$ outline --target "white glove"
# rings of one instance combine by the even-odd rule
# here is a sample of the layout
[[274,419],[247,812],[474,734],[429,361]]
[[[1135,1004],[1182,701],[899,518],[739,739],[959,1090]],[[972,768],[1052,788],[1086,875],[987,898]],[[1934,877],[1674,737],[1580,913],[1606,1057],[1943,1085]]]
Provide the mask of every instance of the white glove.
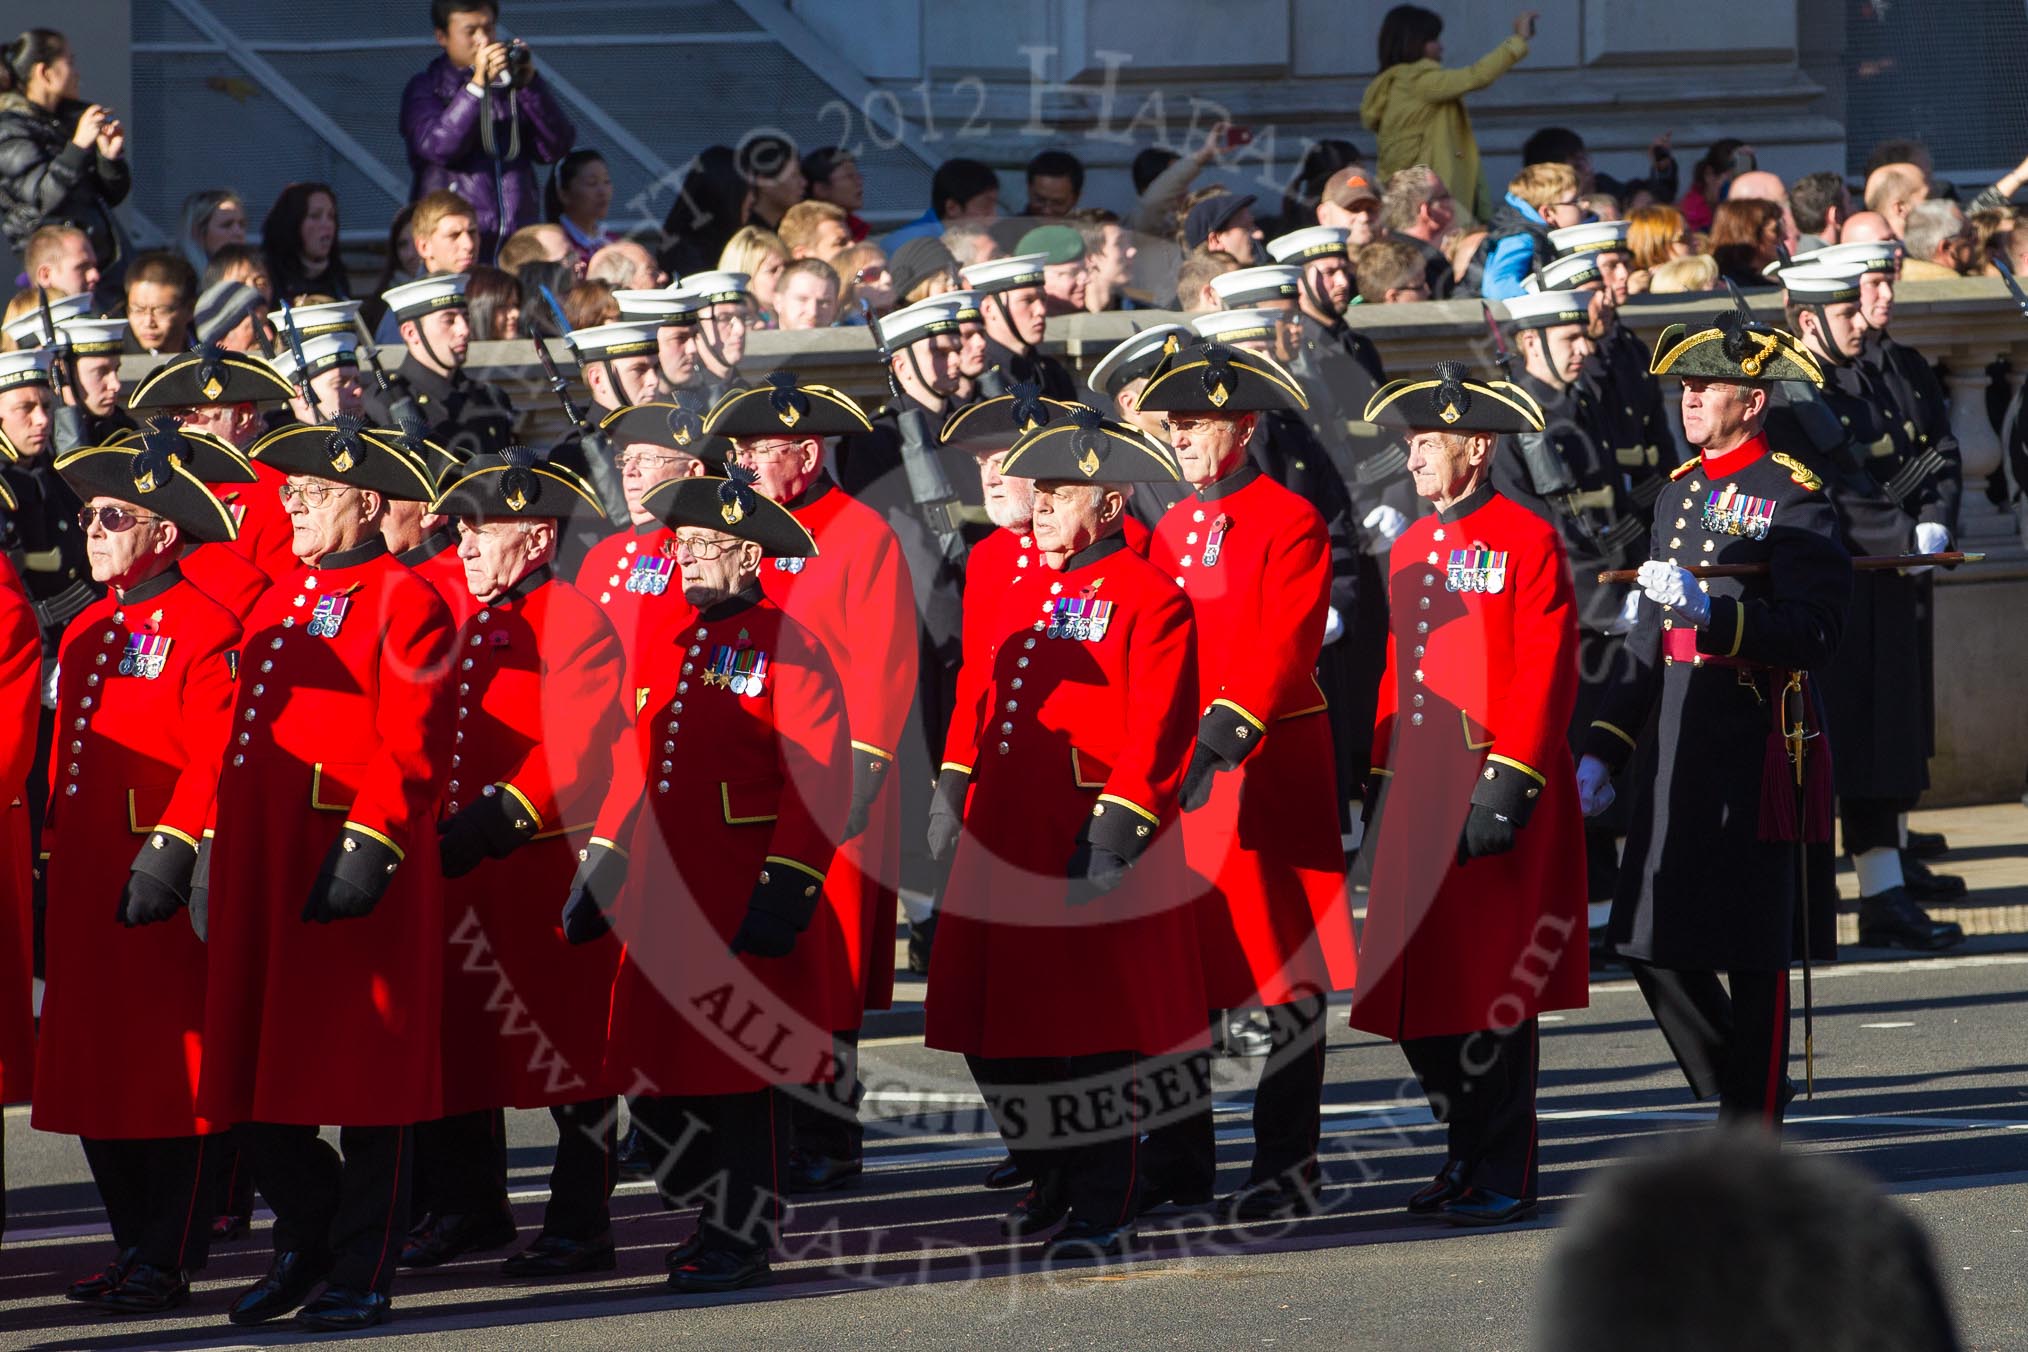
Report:
[[1624,600],[1619,613],[1608,626],[1606,633],[1610,635],[1621,635],[1631,632],[1637,621],[1642,595],[1640,591],[1630,590]]
[[1914,528],[1915,546],[1916,552],[1927,554],[1944,552],[1950,548],[1951,538],[1949,530],[1940,523],[1928,522],[1917,522]]
[[1674,611],[1694,625],[1701,626],[1708,621],[1710,610],[1709,598],[1696,586],[1696,580],[1687,569],[1659,560],[1651,560],[1641,564],[1636,579],[1647,597],[1667,609]]
[[56,659],[46,659],[43,665],[43,673],[40,694],[40,702],[43,708],[53,710],[58,707],[58,692],[60,676],[60,662]]
[[1378,534],[1384,543],[1390,546],[1405,530],[1409,522],[1406,515],[1392,506],[1383,504],[1374,508],[1362,521],[1363,527]]
[[1611,781],[1611,772],[1597,756],[1585,755],[1575,771],[1581,811],[1585,817],[1596,816],[1610,807],[1617,795]]
[[1344,635],[1344,627],[1340,611],[1335,607],[1328,607],[1323,642],[1326,646],[1338,640]]

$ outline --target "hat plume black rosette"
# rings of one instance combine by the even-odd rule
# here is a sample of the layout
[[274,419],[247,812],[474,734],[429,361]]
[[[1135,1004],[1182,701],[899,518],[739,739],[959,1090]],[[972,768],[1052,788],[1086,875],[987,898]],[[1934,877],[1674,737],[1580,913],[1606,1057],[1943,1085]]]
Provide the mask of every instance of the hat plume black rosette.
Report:
[[777,371],[770,374],[768,378],[773,388],[769,396],[769,407],[788,425],[792,426],[795,420],[810,413],[810,404],[807,396],[798,388],[797,375],[792,371]]
[[717,493],[721,505],[720,513],[727,525],[736,525],[757,508],[753,485],[758,481],[757,473],[743,466],[734,465],[729,467],[728,477],[718,488]]

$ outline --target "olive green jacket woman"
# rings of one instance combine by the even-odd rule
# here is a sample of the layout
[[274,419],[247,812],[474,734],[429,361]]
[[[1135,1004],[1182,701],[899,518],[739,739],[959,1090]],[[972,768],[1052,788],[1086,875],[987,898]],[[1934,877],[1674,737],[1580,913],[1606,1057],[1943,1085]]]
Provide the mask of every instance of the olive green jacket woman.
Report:
[[1480,223],[1488,222],[1500,199],[1487,188],[1463,96],[1490,85],[1527,54],[1529,44],[1518,35],[1511,35],[1469,68],[1448,69],[1429,59],[1393,66],[1379,73],[1365,91],[1361,107],[1362,124],[1377,134],[1379,171],[1382,180],[1403,168],[1426,163],[1442,178],[1461,207]]

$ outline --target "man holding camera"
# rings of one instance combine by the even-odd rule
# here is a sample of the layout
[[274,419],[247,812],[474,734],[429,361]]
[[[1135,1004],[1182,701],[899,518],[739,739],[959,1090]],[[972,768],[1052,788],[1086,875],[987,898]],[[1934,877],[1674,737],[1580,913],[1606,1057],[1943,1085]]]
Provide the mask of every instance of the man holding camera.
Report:
[[407,83],[399,120],[412,171],[410,201],[438,189],[451,188],[473,204],[485,254],[489,258],[501,238],[541,218],[541,200],[533,165],[555,163],[574,145],[575,128],[536,71],[526,44],[499,40],[497,0],[431,0],[435,38],[444,53]]

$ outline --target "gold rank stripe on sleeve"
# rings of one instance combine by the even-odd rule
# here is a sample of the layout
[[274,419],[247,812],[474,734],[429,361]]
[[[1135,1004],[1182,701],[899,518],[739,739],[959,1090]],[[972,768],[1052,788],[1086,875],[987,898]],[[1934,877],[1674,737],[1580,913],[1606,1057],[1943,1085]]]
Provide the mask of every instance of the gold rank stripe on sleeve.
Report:
[[195,848],[200,843],[197,839],[178,829],[164,824],[158,824],[151,834],[169,836],[179,840]]
[[390,837],[374,829],[353,821],[349,820],[344,824],[346,829],[383,845],[395,854],[397,861],[405,860],[405,851]]
[[1546,786],[1547,781],[1542,773],[1520,761],[1493,752],[1487,756],[1488,763],[1497,763],[1513,769],[1534,780],[1537,784]]
[[1604,731],[1620,739],[1631,749],[1637,749],[1636,739],[1619,727],[1605,720],[1594,720],[1590,726]]
[[1229,709],[1240,717],[1257,731],[1264,732],[1266,727],[1265,722],[1243,707],[1225,697],[1212,700],[1212,707],[1223,707]]
[[955,771],[969,775],[973,772],[973,766],[947,761],[940,765],[940,770],[948,770]]
[[849,742],[853,749],[865,752],[886,761],[891,762],[895,761],[895,754],[872,744],[856,740]]
[[810,866],[785,856],[767,855],[764,860],[765,864],[786,866],[801,872],[821,884],[825,879],[825,873]]
[[1735,619],[1734,633],[1726,657],[1737,657],[1743,642],[1745,605],[1735,602],[1733,608]]
[[1125,808],[1143,818],[1151,824],[1159,824],[1159,819],[1152,811],[1121,796],[1109,793],[1101,793],[1098,797],[1099,803],[1111,803]]
[[524,793],[511,783],[502,781],[495,785],[503,794],[510,795],[527,815],[537,832],[541,832],[545,825],[543,817]]

